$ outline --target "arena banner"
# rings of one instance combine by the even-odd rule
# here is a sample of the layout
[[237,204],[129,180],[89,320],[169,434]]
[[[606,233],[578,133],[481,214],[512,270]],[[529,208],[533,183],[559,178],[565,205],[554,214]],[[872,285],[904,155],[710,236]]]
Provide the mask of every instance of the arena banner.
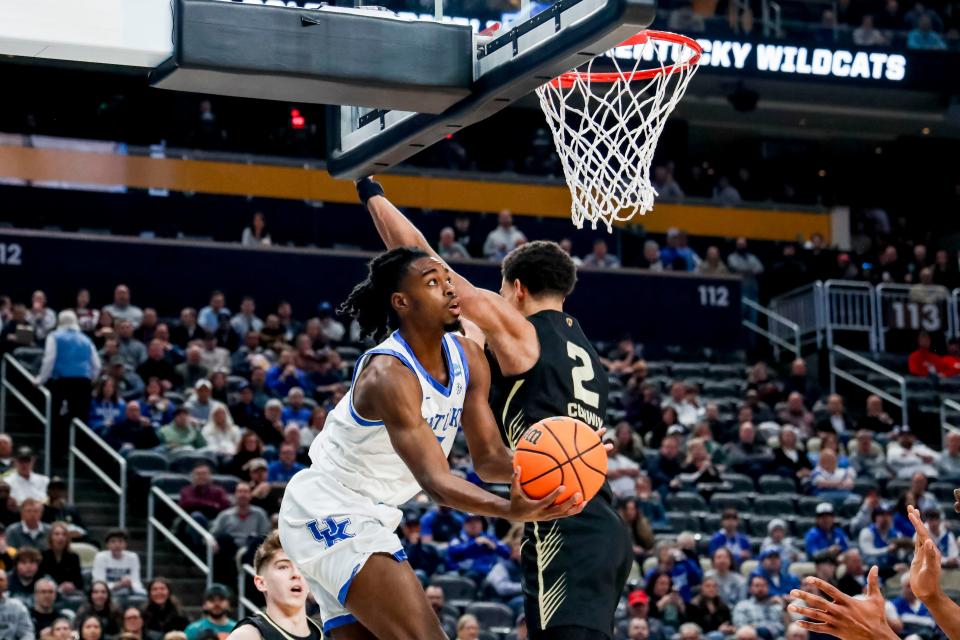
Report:
[[[960,73],[960,55],[953,52],[864,48],[838,43],[823,44],[780,40],[737,39],[701,36],[696,38],[703,49],[699,73],[728,75],[744,78],[770,79],[791,82],[816,82],[880,88],[941,90],[946,86],[954,86],[953,79]],[[637,46],[616,48],[614,52],[615,57],[631,59],[641,54],[654,62],[654,50]],[[673,58],[681,52],[678,48],[666,57]]]
[[[220,243],[140,239],[1,229],[0,234],[0,295],[8,295],[16,301],[29,301],[32,291],[43,288],[54,310],[73,304],[79,288],[89,288],[94,306],[107,305],[118,282],[130,286],[134,304],[156,308],[162,316],[176,317],[183,306],[203,307],[214,289],[224,290],[229,307],[236,307],[244,294],[254,296],[262,316],[284,299],[290,302],[298,319],[313,316],[319,302],[328,301],[337,306],[366,274],[366,263],[374,254],[279,247],[256,249]],[[667,345],[735,349],[744,342],[741,324],[740,280],[731,277],[707,278],[676,274],[658,274],[632,269],[608,270],[580,269],[576,290],[567,302],[567,310],[578,318],[588,335],[597,340],[613,340],[629,332],[653,353]],[[498,266],[479,261],[457,263],[455,268],[478,285],[499,291],[501,278]]]

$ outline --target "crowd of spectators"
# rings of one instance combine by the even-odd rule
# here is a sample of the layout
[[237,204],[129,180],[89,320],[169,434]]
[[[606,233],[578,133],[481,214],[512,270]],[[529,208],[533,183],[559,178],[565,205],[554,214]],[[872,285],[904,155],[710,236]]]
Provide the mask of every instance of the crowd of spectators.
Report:
[[625,338],[605,359],[622,418],[609,437],[613,445],[608,474],[625,523],[632,536],[642,576],[628,596],[627,613],[621,629],[628,638],[740,637],[743,632],[762,638],[807,638],[786,609],[790,592],[804,575],[816,575],[852,595],[862,593],[868,567],[878,564],[890,600],[887,607],[890,624],[902,636],[938,637],[934,622],[910,590],[907,568],[912,557],[914,529],[906,517],[906,505],[916,505],[924,514],[942,554],[944,568],[960,568],[950,496],[960,476],[960,434],[948,434],[942,452],[928,446],[886,414],[881,397],[871,395],[857,414],[849,413],[841,396],[823,394],[801,359],[794,361],[781,379],[763,363],[756,363],[734,388],[740,397],[730,397],[732,372],[717,370],[727,380],[714,380],[700,367],[696,380],[670,379],[668,363],[645,362],[633,341]]
[[[217,541],[217,576],[226,581],[235,580],[235,553],[270,532],[285,482],[304,466],[306,449],[323,426],[327,410],[344,393],[343,364],[334,347],[346,334],[327,302],[318,306],[315,317],[299,323],[286,302],[260,320],[253,299],[242,299],[237,313],[230,313],[222,294],[216,291],[199,311],[185,308],[176,321],[165,322],[154,309],[137,307],[127,286],[117,285],[112,302],[99,308],[91,306],[88,292],[80,291],[74,307],[54,313],[42,292],[35,293],[28,314],[18,304],[3,313],[4,353],[19,347],[43,347],[44,354],[37,381],[50,387],[57,405],[66,400],[64,415],[55,424],[54,443],[65,440],[66,423],[79,417],[122,455],[148,450],[172,457],[190,452],[209,456],[193,466],[190,484],[180,492],[179,504],[208,529]],[[0,525],[0,561],[10,582],[0,606],[22,612],[16,638],[50,637],[63,615],[86,638],[127,636],[161,638],[165,632],[185,632],[187,640],[221,636],[236,623],[228,614],[229,595],[221,585],[206,594],[203,618],[190,624],[162,577],[143,585],[139,555],[127,549],[127,534],[120,530],[108,533],[103,541],[90,539],[76,508],[66,503],[66,483],[35,472],[36,455],[27,447],[15,449],[11,437],[0,433],[0,497],[4,498]],[[81,573],[78,555],[70,550],[70,540],[105,544],[87,572]],[[212,471],[223,471],[239,480],[229,496],[214,480]],[[62,466],[64,451],[53,446],[54,466]],[[36,599],[41,617],[31,610]]]
[[[851,238],[851,249],[842,251],[829,246],[821,234],[813,233],[809,238],[780,244],[776,252],[765,246],[760,256],[753,252],[746,237],[712,243],[697,238],[698,249],[691,245],[691,239],[683,229],[673,228],[668,230],[662,242],[650,237],[643,244],[642,255],[616,255],[605,238],[596,238],[589,253],[571,256],[578,266],[593,268],[616,268],[628,266],[659,272],[670,271],[692,272],[704,275],[732,275],[742,277],[744,296],[752,299],[767,298],[817,280],[837,279],[866,281],[876,285],[885,283],[914,285],[909,298],[924,301],[927,285],[939,285],[952,290],[960,285],[957,254],[949,249],[932,250],[923,242],[895,242],[891,239],[889,215],[882,210],[874,209],[868,213]],[[499,262],[507,252],[528,240],[527,234],[517,224],[508,210],[498,213],[498,226],[481,241],[472,230],[469,215],[455,216],[456,225],[442,228],[435,246],[439,254],[449,260],[473,258]],[[673,185],[669,190],[674,197],[682,196],[682,191],[674,179],[669,164],[655,168],[655,179]],[[559,243],[569,254],[572,250],[572,241],[564,237]],[[728,180],[727,189],[735,192],[736,188]]]
[[[230,592],[219,584],[205,594],[204,615],[191,623],[166,579],[156,576],[144,587],[139,554],[128,550],[128,533],[122,529],[110,530],[102,540],[93,540],[76,506],[66,504],[67,485],[61,478],[46,476],[34,470],[37,457],[28,446],[15,447],[12,437],[0,433],[0,614],[4,623],[4,637],[14,640],[71,640],[78,637],[87,640],[215,640],[220,632],[229,631],[236,622],[229,616]],[[93,554],[88,564],[81,562],[81,544]]]
[[[867,47],[876,46],[907,46],[914,49],[943,49],[960,46],[960,3],[954,1],[936,2],[915,2],[911,0],[838,0],[833,3],[796,3],[783,5],[779,32],[763,27],[761,18],[764,14],[760,2],[735,3],[697,2],[690,0],[663,0],[658,5],[658,15],[653,27],[691,34],[734,35],[741,37],[759,36],[814,40],[821,43],[833,42]],[[484,1],[463,0],[445,6],[445,12],[451,15],[486,20],[500,20],[504,14],[519,14],[519,6],[509,1]],[[433,14],[433,4],[428,0],[398,0],[384,3],[391,10]]]

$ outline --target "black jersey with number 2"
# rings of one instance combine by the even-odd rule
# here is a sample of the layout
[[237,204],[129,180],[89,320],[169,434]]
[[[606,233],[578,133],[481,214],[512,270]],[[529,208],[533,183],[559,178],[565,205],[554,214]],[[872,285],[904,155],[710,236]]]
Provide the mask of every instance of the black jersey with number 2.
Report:
[[[612,637],[615,610],[628,576],[632,560],[632,547],[626,530],[612,504],[612,493],[607,482],[578,516],[547,522],[526,524],[521,554],[526,616],[532,639],[553,637],[549,630],[570,627],[588,628]],[[493,354],[487,353],[491,368],[491,405],[506,441],[512,449],[527,428],[541,419],[557,416],[574,417],[597,430],[605,424],[608,388],[607,375],[595,350],[574,318],[560,311],[546,310],[527,317],[535,328],[540,347],[539,359],[531,369],[518,376],[503,376]]]

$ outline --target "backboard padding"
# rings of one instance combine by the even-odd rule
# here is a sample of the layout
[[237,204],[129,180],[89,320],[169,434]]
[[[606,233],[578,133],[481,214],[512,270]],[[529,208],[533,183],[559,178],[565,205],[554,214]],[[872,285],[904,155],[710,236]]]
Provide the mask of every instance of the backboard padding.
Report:
[[306,9],[203,0],[177,0],[174,17],[175,37],[173,58],[150,73],[154,87],[209,94],[323,104],[348,104],[439,113],[468,96],[474,77],[473,38],[470,26],[405,19],[384,10],[333,7]]

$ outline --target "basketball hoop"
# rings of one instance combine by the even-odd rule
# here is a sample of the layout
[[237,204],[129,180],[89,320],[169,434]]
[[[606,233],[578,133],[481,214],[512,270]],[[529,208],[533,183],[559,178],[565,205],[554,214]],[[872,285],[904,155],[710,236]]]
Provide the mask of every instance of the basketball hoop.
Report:
[[[657,193],[650,181],[649,173],[657,142],[667,118],[682,97],[702,55],[701,45],[689,37],[667,32],[647,30],[636,34],[605,54],[591,59],[579,68],[563,74],[535,90],[551,130],[572,197],[571,220],[580,229],[588,219],[594,229],[601,220],[610,232],[614,222],[627,220],[652,209]],[[615,71],[593,72],[593,65],[598,59],[612,64]],[[640,67],[651,60],[657,65],[651,68]]]

